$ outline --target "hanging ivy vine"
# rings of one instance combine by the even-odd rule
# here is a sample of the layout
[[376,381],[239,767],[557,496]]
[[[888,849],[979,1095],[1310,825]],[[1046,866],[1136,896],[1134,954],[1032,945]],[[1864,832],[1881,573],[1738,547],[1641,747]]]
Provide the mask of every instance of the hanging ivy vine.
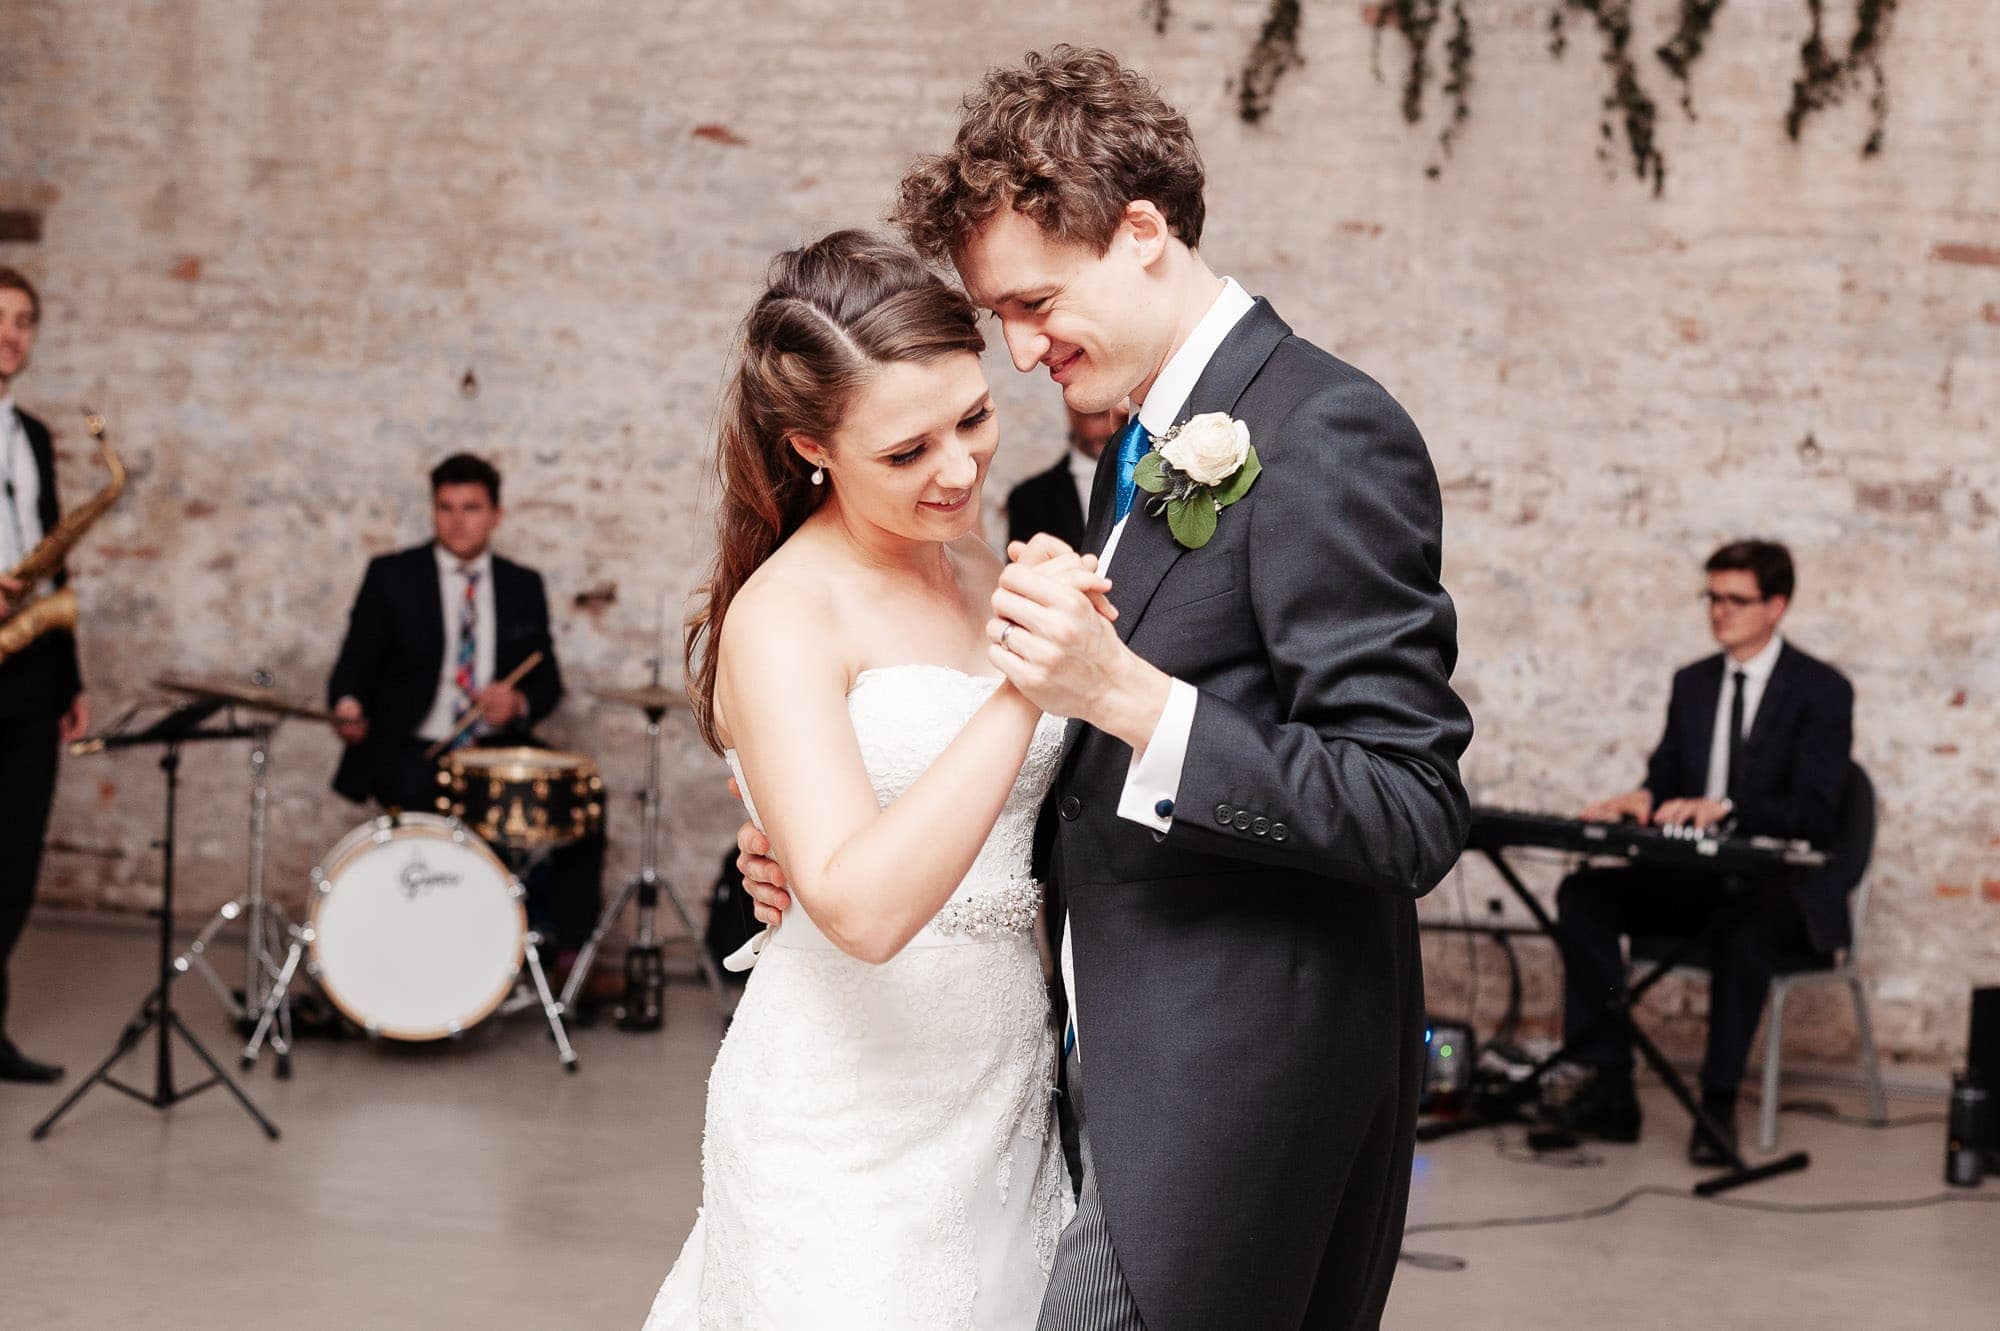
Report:
[[1882,47],[1898,0],[1858,0],[1856,28],[1845,55],[1837,59],[1828,52],[1823,37],[1823,0],[1805,0],[1810,17],[1810,32],[1801,49],[1802,75],[1793,84],[1793,99],[1785,121],[1787,135],[1796,143],[1806,117],[1826,107],[1840,102],[1863,70],[1869,75],[1872,87],[1870,98],[1871,130],[1862,150],[1864,157],[1878,155],[1883,143],[1887,111],[1887,88],[1881,61]]
[[[1609,85],[1602,99],[1597,152],[1608,160],[1621,134],[1635,174],[1658,195],[1664,191],[1667,165],[1657,139],[1659,107],[1644,83],[1634,49],[1633,0],[1551,0],[1548,24],[1550,54],[1560,59],[1569,45],[1568,24],[1571,14],[1587,14],[1603,44],[1602,59]],[[1856,0],[1856,27],[1844,53],[1835,56],[1824,37],[1824,0],[1804,0],[1810,24],[1783,127],[1794,142],[1811,115],[1840,103],[1862,81],[1869,85],[1870,131],[1861,151],[1864,158],[1878,155],[1884,142],[1888,101],[1882,54],[1898,0]],[[1363,12],[1372,27],[1371,70],[1381,81],[1381,44],[1386,31],[1399,34],[1407,55],[1400,93],[1403,120],[1414,125],[1424,119],[1426,92],[1436,75],[1431,43],[1447,12],[1447,0],[1379,0]],[[1276,90],[1286,75],[1306,62],[1301,48],[1302,0],[1269,0],[1265,18],[1234,82],[1240,119],[1255,126],[1269,114]],[[1679,106],[1690,119],[1696,118],[1692,77],[1726,0],[1676,0],[1676,23],[1670,38],[1652,53],[1679,88]],[[1436,143],[1445,158],[1469,116],[1475,48],[1465,0],[1449,0],[1450,27],[1444,40],[1444,124]],[[1172,0],[1142,0],[1142,14],[1159,34],[1168,31],[1173,14]],[[1441,170],[1435,162],[1425,169],[1434,177]]]

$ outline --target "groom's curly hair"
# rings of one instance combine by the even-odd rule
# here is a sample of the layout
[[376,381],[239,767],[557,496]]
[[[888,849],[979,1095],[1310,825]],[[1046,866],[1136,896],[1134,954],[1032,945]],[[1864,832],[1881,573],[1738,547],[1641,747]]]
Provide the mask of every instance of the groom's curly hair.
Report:
[[1143,75],[1122,66],[1108,50],[1064,44],[1027,55],[1019,67],[993,69],[963,101],[960,127],[950,151],[918,159],[902,180],[890,220],[926,258],[939,263],[951,260],[978,229],[1003,209],[1018,209],[1053,239],[1087,246],[1099,254],[1108,247],[1130,202],[1147,199],[1161,210],[1172,234],[1192,248],[1198,245],[1204,221],[1204,169],[1187,121]]

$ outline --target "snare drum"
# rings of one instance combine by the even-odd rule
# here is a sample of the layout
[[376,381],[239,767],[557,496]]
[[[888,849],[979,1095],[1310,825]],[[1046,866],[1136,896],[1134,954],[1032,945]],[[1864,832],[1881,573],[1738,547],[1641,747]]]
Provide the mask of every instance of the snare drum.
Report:
[[439,771],[438,811],[462,821],[468,828],[495,845],[526,853],[578,840],[601,829],[603,817],[603,785],[596,762],[585,755],[530,747],[467,749],[447,756]]
[[489,847],[454,820],[419,813],[380,817],[350,832],[311,875],[315,891],[310,920],[313,970],[334,1007],[375,1035],[406,1041],[432,1040],[461,1033],[495,1011],[513,989],[524,959],[528,930],[521,885]]

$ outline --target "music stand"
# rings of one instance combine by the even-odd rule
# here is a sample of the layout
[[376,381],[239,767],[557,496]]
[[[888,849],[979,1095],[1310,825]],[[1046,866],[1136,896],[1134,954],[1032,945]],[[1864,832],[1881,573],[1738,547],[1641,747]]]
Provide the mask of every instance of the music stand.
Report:
[[[62,1116],[99,1082],[161,1111],[219,1084],[225,1087],[272,1141],[280,1136],[279,1128],[264,1116],[190,1031],[172,1007],[171,983],[175,976],[172,942],[178,772],[182,745],[195,742],[258,738],[261,728],[231,725],[204,730],[202,723],[228,703],[221,699],[205,699],[177,706],[149,728],[134,734],[106,736],[92,746],[105,749],[157,744],[163,748],[158,764],[165,775],[165,804],[162,849],[162,899],[159,911],[157,982],[115,1044],[111,1053],[32,1130],[31,1139],[42,1140]],[[149,1031],[156,1032],[155,1086],[149,1094],[110,1076],[110,1068],[139,1045]],[[206,1080],[184,1089],[174,1086],[170,1033],[177,1033],[213,1074]]]

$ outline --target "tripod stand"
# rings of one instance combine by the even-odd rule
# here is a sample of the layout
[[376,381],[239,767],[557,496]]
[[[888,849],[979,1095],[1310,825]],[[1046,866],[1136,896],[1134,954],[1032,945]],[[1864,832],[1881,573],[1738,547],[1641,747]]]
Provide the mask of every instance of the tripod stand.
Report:
[[[292,1010],[288,992],[279,981],[289,979],[279,960],[291,927],[280,905],[266,899],[264,890],[270,738],[277,724],[266,720],[251,727],[253,743],[249,761],[251,784],[247,879],[244,892],[221,906],[174,965],[177,972],[198,971],[240,1028],[254,1035],[239,1055],[242,1067],[252,1067],[266,1035],[276,1058],[276,1073],[282,1080],[291,1077]],[[206,954],[224,927],[241,920],[244,926],[244,981],[240,996],[233,994]],[[272,995],[279,994],[269,1024],[259,1020]]]
[[661,738],[663,717],[672,705],[685,705],[685,699],[659,684],[660,661],[653,659],[653,685],[641,689],[597,691],[601,700],[640,706],[647,720],[647,776],[642,796],[641,866],[606,906],[573,965],[561,997],[562,1010],[570,1011],[604,940],[635,893],[638,899],[637,934],[627,952],[625,1009],[618,1023],[623,1030],[657,1030],[663,1022],[664,965],[654,922],[659,901],[663,894],[694,944],[701,975],[712,990],[724,1020],[730,1016],[729,991],[696,926],[691,912],[657,867],[661,797]]
[[[272,1141],[280,1136],[278,1127],[262,1114],[186,1026],[172,1006],[172,980],[186,968],[175,966],[172,947],[178,775],[182,745],[192,742],[256,738],[255,728],[231,726],[204,731],[200,724],[224,705],[217,700],[180,706],[150,728],[136,735],[110,737],[101,743],[106,748],[159,743],[163,750],[158,764],[165,775],[165,805],[162,850],[162,898],[159,914],[157,982],[106,1058],[31,1132],[32,1139],[43,1140],[57,1121],[99,1082],[162,1111],[217,1085],[225,1087]],[[111,1076],[109,1069],[139,1045],[149,1031],[157,1034],[154,1087],[149,1094]],[[185,1088],[175,1086],[170,1035],[177,1033],[212,1074],[208,1079]]]

